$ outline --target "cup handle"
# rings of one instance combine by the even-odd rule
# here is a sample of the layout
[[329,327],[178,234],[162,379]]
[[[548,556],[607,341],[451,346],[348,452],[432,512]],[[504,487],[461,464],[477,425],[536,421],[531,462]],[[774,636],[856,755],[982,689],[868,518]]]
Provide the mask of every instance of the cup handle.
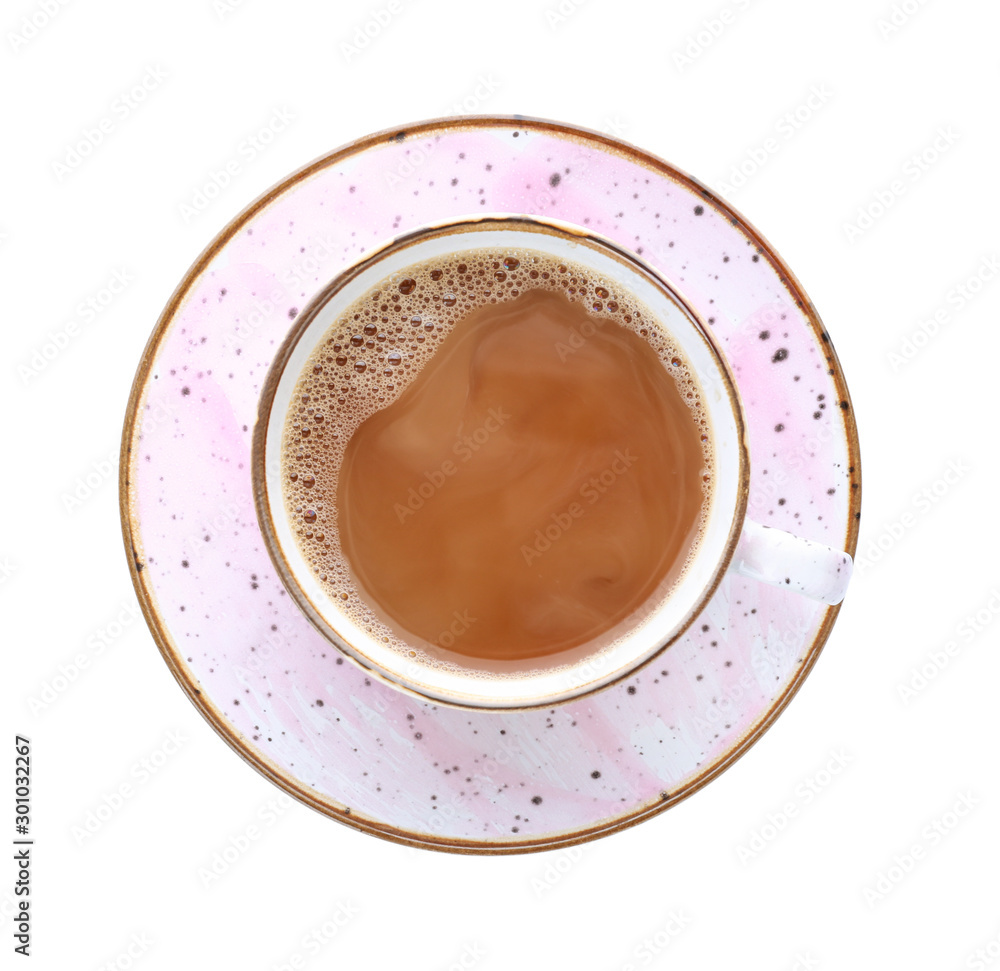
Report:
[[853,560],[849,554],[775,528],[768,527],[746,519],[730,568],[733,572],[781,588],[792,590],[808,598],[835,605],[843,600],[853,569]]

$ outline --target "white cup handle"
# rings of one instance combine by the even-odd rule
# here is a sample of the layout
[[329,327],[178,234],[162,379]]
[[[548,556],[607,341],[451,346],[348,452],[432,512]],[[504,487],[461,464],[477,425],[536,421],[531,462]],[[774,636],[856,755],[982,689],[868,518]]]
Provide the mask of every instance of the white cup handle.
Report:
[[806,597],[832,605],[838,604],[843,600],[853,569],[853,561],[849,554],[778,529],[765,526],[747,519],[729,569],[736,573],[778,587],[794,591]]

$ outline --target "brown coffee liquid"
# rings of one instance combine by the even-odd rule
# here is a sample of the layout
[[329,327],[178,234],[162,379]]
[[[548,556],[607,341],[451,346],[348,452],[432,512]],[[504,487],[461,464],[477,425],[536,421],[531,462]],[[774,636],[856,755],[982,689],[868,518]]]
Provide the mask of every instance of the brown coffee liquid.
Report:
[[679,578],[700,537],[711,481],[711,441],[697,383],[670,338],[637,300],[583,268],[529,250],[470,252],[412,267],[357,301],[327,334],[301,376],[285,430],[283,462],[287,507],[312,568],[356,622],[407,654],[443,661],[532,661],[532,666],[597,639]]

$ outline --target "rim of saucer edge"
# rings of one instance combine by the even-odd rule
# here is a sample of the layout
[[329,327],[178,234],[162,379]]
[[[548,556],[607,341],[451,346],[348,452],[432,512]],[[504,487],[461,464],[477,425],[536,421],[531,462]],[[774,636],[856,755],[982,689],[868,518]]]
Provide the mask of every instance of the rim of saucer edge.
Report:
[[768,240],[723,199],[696,178],[650,152],[600,132],[562,122],[514,114],[440,117],[370,133],[312,160],[264,191],[218,232],[190,266],[172,292],[144,348],[131,387],[124,418],[119,468],[119,506],[123,538],[132,582],[147,625],[166,664],[188,698],[219,736],[245,761],[266,778],[310,808],[355,829],[394,842],[419,848],[474,855],[506,855],[559,849],[596,839],[632,827],[690,797],[745,755],[776,721],[811,671],[829,637],[842,605],[829,607],[800,666],[781,693],[724,756],[675,793],[661,792],[659,799],[585,829],[517,841],[479,841],[411,831],[356,814],[328,798],[322,798],[259,751],[252,751],[187,671],[158,612],[154,593],[143,577],[140,534],[131,487],[132,448],[137,428],[138,410],[157,351],[185,297],[212,260],[253,217],[294,185],[327,167],[385,141],[402,141],[415,134],[465,128],[515,127],[559,134],[571,140],[595,144],[672,180],[685,184],[721,212],[765,253],[786,290],[803,313],[825,355],[841,402],[848,455],[854,469],[844,549],[853,557],[857,547],[861,499],[860,449],[853,405],[840,362],[819,315],[798,280]]

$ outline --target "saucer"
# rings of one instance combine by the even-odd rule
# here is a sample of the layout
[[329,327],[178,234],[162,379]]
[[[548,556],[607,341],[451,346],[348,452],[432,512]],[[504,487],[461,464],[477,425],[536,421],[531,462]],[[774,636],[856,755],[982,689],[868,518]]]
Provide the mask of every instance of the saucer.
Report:
[[431,121],[361,139],[306,166],[253,202],[199,257],[171,298],[140,361],[127,412],[120,482],[124,536],[134,583],[149,627],[172,673],[202,714],[243,758],[300,801],[357,829],[410,845],[461,852],[506,853],[555,848],[605,835],[669,808],[708,782],[746,751],[777,718],[815,662],[840,609],[729,573],[685,636],[636,674],[589,696],[548,709],[506,713],[474,712],[427,704],[387,686],[340,657],[298,610],[275,573],[258,527],[251,489],[250,449],[257,403],[270,363],[299,309],[338,272],[395,235],[444,219],[493,211],[548,216],[593,229],[639,254],[680,290],[715,330],[734,372],[746,410],[752,461],[748,517],[854,554],[860,512],[860,468],[856,429],[846,385],[828,335],[796,279],[757,231],[704,186],[653,156],[604,135],[552,122],[515,117],[473,117]]

